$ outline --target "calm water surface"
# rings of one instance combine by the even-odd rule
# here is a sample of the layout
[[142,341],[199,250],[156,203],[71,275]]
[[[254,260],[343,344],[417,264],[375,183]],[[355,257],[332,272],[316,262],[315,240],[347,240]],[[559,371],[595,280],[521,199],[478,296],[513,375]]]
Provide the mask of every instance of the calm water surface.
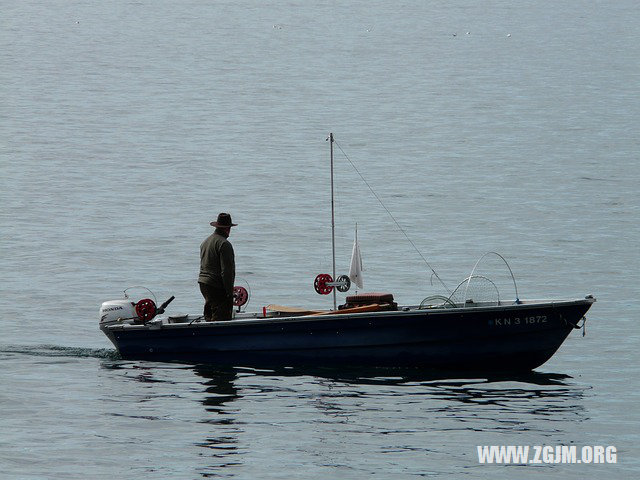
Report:
[[[635,2],[537,2],[523,6],[504,1],[483,3],[297,2],[33,2],[2,2],[0,37],[0,361],[0,469],[3,478],[203,478],[416,478],[634,478],[640,476],[637,306],[640,232],[639,155],[640,12]],[[583,337],[576,330],[548,363],[527,376],[450,379],[435,372],[396,370],[263,371],[121,361],[96,324],[100,302],[119,297],[127,286],[144,285],[161,300],[175,294],[171,313],[199,312],[202,302],[197,288],[198,248],[218,211],[230,211],[239,225],[233,233],[239,279],[251,287],[250,311],[271,303],[329,307],[330,298],[315,295],[312,278],[331,269],[328,150],[329,131],[450,289],[467,276],[479,255],[495,250],[510,260],[522,298],[597,296]],[[339,151],[336,166],[338,271],[346,274],[356,221],[364,259],[366,291],[391,291],[400,303],[414,303],[444,290],[430,281],[431,272]],[[617,465],[479,465],[476,445],[615,445],[619,451]],[[489,257],[479,268],[499,284],[503,298],[514,296],[504,266]]]

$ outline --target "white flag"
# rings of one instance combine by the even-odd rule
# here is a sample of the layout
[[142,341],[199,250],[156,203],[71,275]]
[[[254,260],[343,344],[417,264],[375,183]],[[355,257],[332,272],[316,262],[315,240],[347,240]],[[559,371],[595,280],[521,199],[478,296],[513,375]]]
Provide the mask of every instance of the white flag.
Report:
[[357,235],[357,223],[356,225],[355,239],[354,242],[350,266],[349,277],[354,284],[361,290],[363,286],[362,269],[363,271],[362,261]]

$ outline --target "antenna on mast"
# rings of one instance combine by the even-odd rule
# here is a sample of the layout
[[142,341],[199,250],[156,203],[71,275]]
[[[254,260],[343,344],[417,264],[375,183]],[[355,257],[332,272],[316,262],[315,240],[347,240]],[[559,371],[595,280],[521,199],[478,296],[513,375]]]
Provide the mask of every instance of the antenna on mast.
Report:
[[[328,139],[330,143],[330,160],[331,182],[331,221],[332,243],[332,269],[333,279],[336,279],[336,270],[335,247],[335,219],[334,190],[334,178],[333,167],[334,163],[333,146],[334,140],[333,133],[330,133]],[[336,289],[333,289],[333,298],[334,310],[337,310]]]
[[317,293],[323,295],[327,295],[333,292],[333,301],[334,311],[337,310],[337,305],[336,290],[343,293],[348,291],[351,285],[351,281],[348,275],[342,275],[336,279],[335,237],[335,212],[334,189],[334,182],[333,165],[334,161],[333,148],[334,138],[332,132],[325,140],[330,142],[331,176],[331,213],[332,259],[332,271],[333,275],[321,273],[317,275],[314,281],[314,287]]

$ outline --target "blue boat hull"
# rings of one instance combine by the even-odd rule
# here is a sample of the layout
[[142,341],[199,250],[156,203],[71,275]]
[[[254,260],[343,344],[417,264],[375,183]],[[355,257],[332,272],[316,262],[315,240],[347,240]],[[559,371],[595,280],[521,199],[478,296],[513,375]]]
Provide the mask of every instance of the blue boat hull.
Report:
[[382,312],[320,317],[301,317],[155,326],[112,326],[103,328],[124,359],[138,359],[232,366],[274,367],[279,366],[383,366],[437,368],[471,370],[486,369],[505,371],[534,369],[549,360],[591,306],[593,299],[541,304],[438,310],[414,310],[406,312]]

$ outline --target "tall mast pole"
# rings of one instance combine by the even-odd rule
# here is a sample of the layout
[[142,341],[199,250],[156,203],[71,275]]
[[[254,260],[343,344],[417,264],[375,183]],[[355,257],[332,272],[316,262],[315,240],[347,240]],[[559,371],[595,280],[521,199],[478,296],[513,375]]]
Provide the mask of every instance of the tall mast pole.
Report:
[[[333,152],[333,141],[334,143],[333,133],[330,133],[330,152],[331,174],[331,218],[332,240],[332,255],[333,277],[333,281],[336,281],[336,271],[335,248],[335,216],[334,209],[335,211],[334,200],[334,178],[333,167],[334,163]],[[334,285],[333,292],[333,298],[334,310],[338,310],[337,309],[336,289]]]

